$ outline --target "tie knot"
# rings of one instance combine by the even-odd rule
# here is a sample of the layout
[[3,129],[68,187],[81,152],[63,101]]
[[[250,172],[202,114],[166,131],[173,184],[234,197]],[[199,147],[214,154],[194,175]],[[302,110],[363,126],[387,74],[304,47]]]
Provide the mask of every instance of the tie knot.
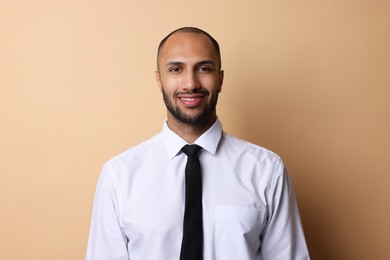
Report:
[[181,150],[188,156],[196,156],[202,148],[202,147],[199,146],[195,144],[191,145],[185,145]]

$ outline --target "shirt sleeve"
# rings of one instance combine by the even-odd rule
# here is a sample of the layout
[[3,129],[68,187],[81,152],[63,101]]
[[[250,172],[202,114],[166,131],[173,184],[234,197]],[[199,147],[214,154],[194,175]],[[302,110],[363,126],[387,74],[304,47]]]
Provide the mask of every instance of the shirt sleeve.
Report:
[[285,167],[279,157],[275,164],[273,172],[273,176],[267,196],[268,202],[268,221],[265,229],[261,236],[261,254],[263,260],[306,260],[310,259],[306,244],[294,191]]
[[120,210],[120,191],[119,186],[115,180],[112,168],[107,164],[103,167],[97,186],[94,201],[91,224],[88,243],[86,256],[86,260],[129,260],[129,256],[127,248],[127,239],[123,231],[123,226],[121,225]]

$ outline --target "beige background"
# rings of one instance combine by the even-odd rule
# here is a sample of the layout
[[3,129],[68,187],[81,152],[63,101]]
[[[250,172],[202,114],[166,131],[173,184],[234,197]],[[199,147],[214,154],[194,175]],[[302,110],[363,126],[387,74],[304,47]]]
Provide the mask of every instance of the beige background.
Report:
[[215,36],[221,44],[226,79],[220,99],[218,112],[227,132],[274,150],[284,158],[295,186],[309,248],[313,259],[326,260],[390,259],[390,152],[390,101],[390,1],[371,0],[349,1],[308,0],[290,1],[243,0],[239,1],[201,0],[197,1],[70,0],[0,1],[0,245],[0,259],[61,260],[84,259],[94,191],[101,166],[109,158],[159,132],[165,117],[165,110],[154,77],[156,47],[163,36],[178,27],[190,25],[201,27]]

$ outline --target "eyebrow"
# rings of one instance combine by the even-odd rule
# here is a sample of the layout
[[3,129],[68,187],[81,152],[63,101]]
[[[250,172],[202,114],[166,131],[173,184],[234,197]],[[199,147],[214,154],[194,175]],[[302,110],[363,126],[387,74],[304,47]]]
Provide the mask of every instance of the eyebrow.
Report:
[[[196,66],[203,65],[215,65],[215,62],[212,60],[202,60],[204,61],[200,61],[196,63]],[[179,66],[179,65],[183,65],[184,63],[185,62],[177,61],[168,61],[164,66],[166,67],[174,65]]]

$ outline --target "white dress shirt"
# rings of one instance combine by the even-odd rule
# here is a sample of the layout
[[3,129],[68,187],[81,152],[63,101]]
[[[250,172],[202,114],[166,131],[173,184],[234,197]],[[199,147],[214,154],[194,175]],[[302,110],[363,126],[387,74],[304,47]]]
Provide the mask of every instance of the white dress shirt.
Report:
[[[199,154],[202,171],[204,239],[204,260],[307,260],[309,256],[293,189],[282,161],[275,153],[258,146],[233,137],[223,132],[219,119],[214,125],[194,142],[203,148]],[[96,191],[86,260],[178,260],[181,248],[185,194],[185,167],[187,158],[181,149],[187,142],[171,131],[165,122],[162,133],[124,152],[107,162],[103,167]]]

